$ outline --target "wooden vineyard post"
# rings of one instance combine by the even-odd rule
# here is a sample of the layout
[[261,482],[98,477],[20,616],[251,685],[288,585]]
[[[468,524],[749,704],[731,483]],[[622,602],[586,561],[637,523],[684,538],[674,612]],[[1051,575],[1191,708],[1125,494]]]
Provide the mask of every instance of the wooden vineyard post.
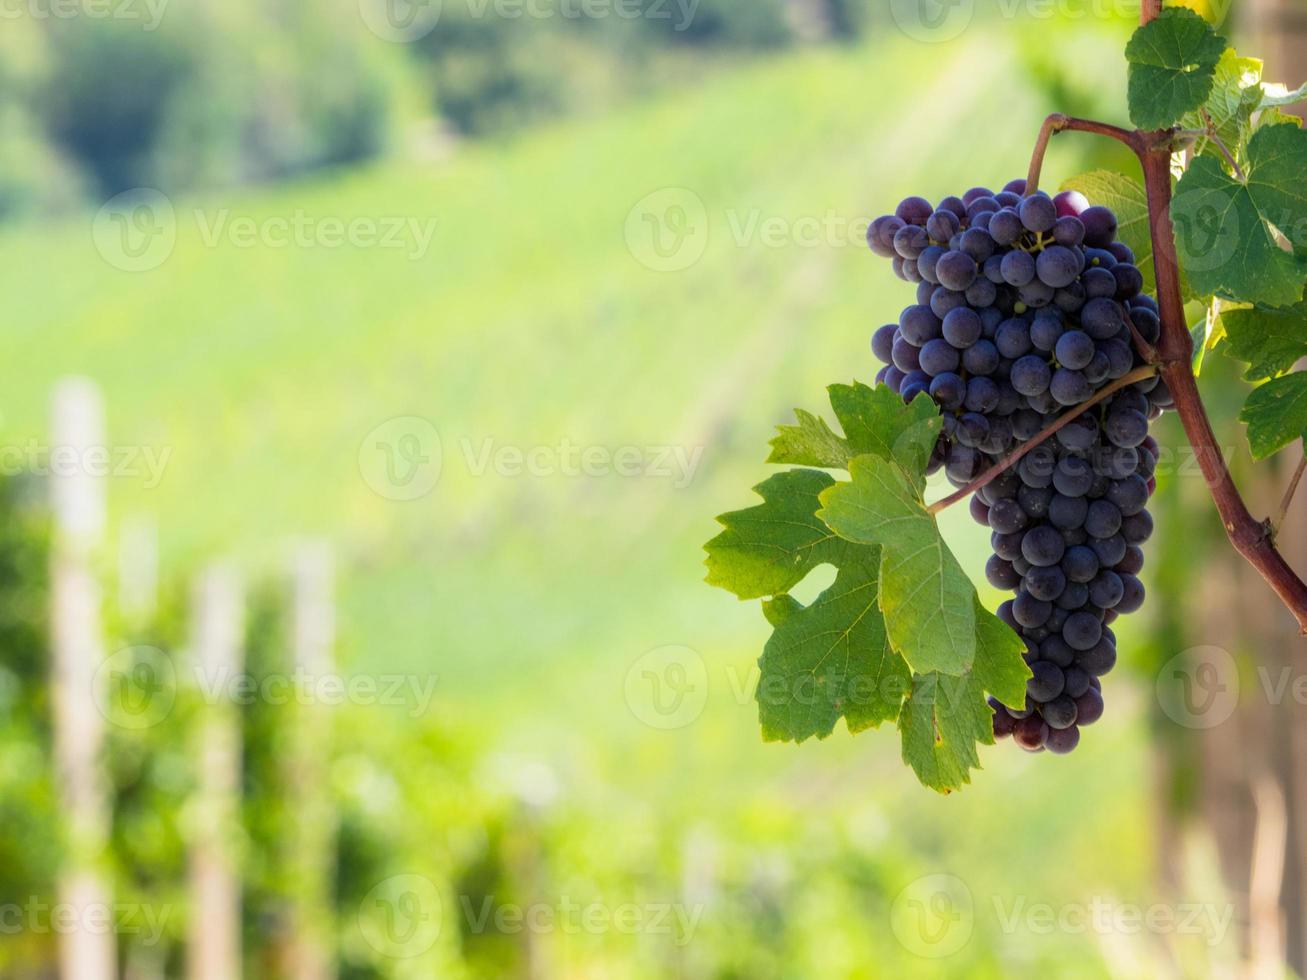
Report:
[[50,486],[54,526],[51,554],[51,617],[53,744],[60,808],[65,817],[67,850],[58,885],[60,904],[75,911],[76,921],[84,926],[60,932],[59,965],[63,980],[112,980],[115,974],[116,944],[112,930],[84,928],[85,923],[104,920],[113,907],[112,887],[102,869],[111,823],[106,777],[101,764],[106,722],[102,693],[104,653],[100,616],[101,594],[93,562],[103,538],[105,518],[105,478],[88,462],[105,446],[103,408],[99,390],[87,379],[65,379],[57,385],[53,393]]
[[187,963],[189,980],[237,980],[241,975],[241,907],[240,878],[235,851],[241,793],[241,728],[238,710],[231,697],[243,667],[243,600],[239,580],[231,569],[214,566],[201,575],[195,593],[192,665],[204,700],[196,735],[197,792],[189,874],[190,914]]
[[[294,812],[298,815],[297,835],[290,843],[289,865],[294,888],[287,974],[297,980],[332,980],[336,974],[333,932],[334,913],[333,904],[336,834],[336,819],[329,786],[331,731],[329,706],[314,695],[295,707],[285,779]],[[331,550],[324,542],[312,542],[299,547],[293,562],[293,663],[297,684],[302,680],[313,693],[323,691],[323,679],[333,676],[335,631],[334,574]]]
[[155,523],[145,518],[136,518],[124,524],[119,535],[118,562],[118,609],[130,624],[139,627],[147,624],[155,614],[158,602],[158,533]]

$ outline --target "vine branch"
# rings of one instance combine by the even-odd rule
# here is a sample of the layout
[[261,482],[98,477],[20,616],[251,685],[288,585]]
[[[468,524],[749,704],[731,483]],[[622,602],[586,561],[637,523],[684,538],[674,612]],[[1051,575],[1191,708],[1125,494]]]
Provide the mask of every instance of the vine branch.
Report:
[[[1290,567],[1274,545],[1274,524],[1253,518],[1231,476],[1199,392],[1192,365],[1193,342],[1185,318],[1174,229],[1170,213],[1172,196],[1171,157],[1176,134],[1173,130],[1153,131],[1131,130],[1101,122],[1054,113],[1044,120],[1032,156],[1025,189],[1027,195],[1037,191],[1043,164],[1052,136],[1067,130],[1108,137],[1130,148],[1142,165],[1161,324],[1157,344],[1146,343],[1132,322],[1130,328],[1137,348],[1148,364],[1126,375],[1062,417],[964,487],[927,508],[934,515],[988,484],[1081,413],[1125,386],[1158,373],[1170,392],[1177,412],[1232,545],[1269,584],[1296,619],[1303,634],[1307,636],[1307,585]],[[1161,14],[1163,0],[1141,0],[1140,24],[1147,25]],[[1307,466],[1307,458],[1299,466],[1281,505],[1281,522]],[[1215,141],[1238,174],[1237,164],[1218,136]]]
[[1136,368],[1096,393],[1089,399],[1071,409],[965,486],[928,507],[928,513],[934,515],[966,498],[1003,474],[1036,447],[1051,437],[1090,408],[1102,402],[1123,388],[1158,374],[1158,367],[1150,364]]
[[[1172,131],[1130,131],[1104,123],[1053,114],[1045,120],[1035,147],[1027,183],[1027,193],[1035,191],[1051,136],[1064,131],[1080,131],[1111,138],[1133,149],[1143,170],[1162,332],[1156,345],[1140,345],[1141,354],[1153,363],[1174,399],[1176,409],[1232,546],[1259,572],[1298,621],[1301,632],[1307,636],[1307,586],[1288,564],[1274,545],[1272,521],[1253,518],[1232,478],[1203,403],[1192,368],[1193,341],[1186,323],[1174,231],[1170,213],[1172,194],[1171,173]],[[1161,0],[1143,0],[1140,22],[1146,24],[1160,14]],[[1006,460],[976,481],[982,486],[1011,465],[1014,460]],[[969,488],[931,507],[933,513],[969,492]],[[1029,443],[1017,451],[1022,455],[1031,448]],[[1138,346],[1142,339],[1131,325]]]

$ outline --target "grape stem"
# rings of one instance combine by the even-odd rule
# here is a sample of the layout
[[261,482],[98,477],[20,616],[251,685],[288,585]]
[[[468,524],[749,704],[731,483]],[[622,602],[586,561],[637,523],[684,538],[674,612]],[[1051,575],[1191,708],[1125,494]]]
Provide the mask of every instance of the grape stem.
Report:
[[1277,518],[1273,525],[1272,533],[1276,535],[1282,527],[1287,516],[1292,501],[1307,468],[1307,451],[1299,462],[1283,496],[1279,509]]
[[928,513],[934,515],[963,500],[1000,476],[1017,463],[1033,449],[1051,437],[1090,408],[1102,402],[1123,388],[1156,375],[1159,369],[1155,364],[1146,364],[1135,369],[1100,390],[1089,399],[1071,409],[965,486],[928,507]]
[[1037,190],[1046,153],[1052,136],[1063,131],[1086,132],[1114,139],[1124,144],[1137,154],[1144,150],[1147,140],[1147,134],[1129,130],[1106,123],[1054,113],[1048,116],[1043,123],[1032,157],[1027,179],[1025,194],[1032,194]]
[[1141,335],[1133,321],[1127,309],[1124,313],[1124,318],[1131,334],[1136,348],[1147,364],[1159,364],[1159,357],[1156,347]]
[[1205,137],[1217,146],[1230,166],[1235,176],[1241,182],[1245,180],[1245,174],[1238,162],[1220,136],[1205,106],[1200,112],[1207,128],[1204,133]]

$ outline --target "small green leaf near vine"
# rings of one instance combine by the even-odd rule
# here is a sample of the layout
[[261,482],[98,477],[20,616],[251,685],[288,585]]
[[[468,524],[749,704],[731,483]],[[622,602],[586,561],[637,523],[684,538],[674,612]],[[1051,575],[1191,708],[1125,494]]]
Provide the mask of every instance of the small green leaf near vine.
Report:
[[1138,29],[1126,47],[1126,57],[1129,64],[1128,99],[1131,119],[1139,128],[1147,130],[1167,128],[1179,121],[1184,114],[1196,109],[1204,103],[1212,89],[1216,67],[1227,44],[1201,16],[1185,8],[1167,8],[1156,20]]

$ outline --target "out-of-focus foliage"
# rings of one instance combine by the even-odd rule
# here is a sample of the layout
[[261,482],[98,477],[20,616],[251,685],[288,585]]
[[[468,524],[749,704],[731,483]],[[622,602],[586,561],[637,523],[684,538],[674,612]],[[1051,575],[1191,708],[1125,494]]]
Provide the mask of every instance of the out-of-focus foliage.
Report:
[[[421,263],[378,252],[201,246],[194,223],[181,222],[177,254],[152,275],[124,275],[89,254],[84,223],[4,230],[3,292],[13,327],[0,333],[13,372],[0,421],[11,445],[40,431],[49,379],[71,369],[94,373],[106,388],[115,433],[176,449],[176,461],[158,488],[114,482],[114,508],[159,514],[167,561],[210,556],[219,547],[267,559],[283,533],[328,528],[350,558],[340,594],[341,660],[351,670],[434,671],[439,695],[425,716],[342,706],[322,747],[338,827],[328,928],[341,977],[626,976],[804,977],[1108,975],[1141,950],[1139,975],[1161,975],[1146,954],[1156,936],[1041,933],[1033,916],[1103,895],[1146,904],[1166,900],[1150,878],[1152,770],[1128,696],[1070,766],[990,750],[974,793],[943,806],[900,775],[896,755],[838,733],[822,746],[760,746],[750,688],[756,656],[727,637],[766,627],[753,610],[725,611],[697,581],[704,515],[725,507],[745,475],[763,476],[757,445],[835,368],[865,380],[866,335],[907,301],[858,240],[770,243],[735,228],[779,219],[790,227],[834,209],[845,225],[910,192],[937,196],[1021,174],[1041,115],[1056,108],[1121,119],[1124,35],[1097,21],[988,24],[938,46],[905,39],[879,3],[864,46],[780,55],[709,77],[705,68],[748,49],[720,38],[651,44],[594,38],[576,26],[535,42],[562,76],[614,78],[642,92],[680,71],[679,90],[595,122],[556,127],[497,146],[471,146],[440,169],[408,162],[222,197],[221,205],[261,220],[295,213],[439,215],[439,234]],[[149,166],[201,182],[294,171],[268,165],[267,141],[298,147],[300,108],[279,86],[298,69],[278,23],[237,3],[209,5],[217,61],[192,87],[194,119],[173,114]],[[183,903],[184,794],[194,778],[185,731],[194,708],[181,701],[157,733],[114,740],[134,753],[116,767],[115,883],[120,895]],[[296,830],[277,765],[290,715],[260,704],[243,713],[247,799],[239,834],[245,891],[247,976],[267,977],[289,886],[281,853]],[[708,448],[694,481],[529,479],[472,473],[459,449],[485,435],[503,444],[548,445],[558,438]],[[43,749],[28,730],[16,749],[0,736],[3,786],[44,786],[45,798],[0,797],[0,879],[17,894],[49,895],[58,838]],[[431,506],[382,500],[358,479],[357,444],[380,417],[398,410],[438,418],[449,455]],[[634,258],[620,231],[631,205],[672,180],[703,197],[713,229],[703,260],[683,275],[657,275]],[[672,641],[700,649],[711,682],[701,718],[679,731],[648,727],[622,698],[622,676],[640,651]],[[679,933],[500,929],[493,913],[564,902],[679,904],[698,923],[688,944]],[[944,870],[963,879],[974,895],[974,931],[953,958],[921,958],[896,934],[914,882]],[[422,957],[387,957],[361,928],[382,881],[414,873],[429,879],[440,895],[439,934]],[[377,81],[398,100],[386,126],[402,125],[414,105],[450,116],[428,43],[399,47],[364,38]],[[248,652],[253,673],[285,663],[285,583],[252,590]],[[183,602],[167,598],[159,624],[113,632],[181,655]],[[1100,144],[1067,136],[1055,141],[1045,173],[1052,180],[1112,161],[1079,157]],[[0,937],[0,975],[19,959],[49,968],[51,937]],[[43,597],[23,614],[39,654],[30,705],[43,703]],[[520,88],[485,115],[488,132],[541,116],[517,113]],[[974,561],[988,544],[962,511],[947,530]],[[9,52],[7,20],[0,45],[28,79],[49,57],[42,44]],[[166,970],[175,976],[190,911],[177,906]],[[246,111],[279,124],[257,144],[232,123]],[[728,418],[720,407],[745,393],[767,411]],[[466,71],[494,75],[500,50],[489,42]],[[1055,81],[1057,65],[1095,64],[1079,85]],[[0,93],[33,120],[30,83]],[[1042,54],[1037,85],[1012,38]],[[260,27],[218,44],[226,17]],[[312,80],[325,93],[335,83],[327,60]],[[616,93],[581,85],[577,98],[603,101]],[[478,119],[480,87],[469,84],[466,112]],[[584,109],[560,95],[540,112]],[[286,71],[238,77],[255,62]]]
[[128,963],[158,960],[175,968],[180,964],[186,926],[187,806],[195,791],[193,731],[198,708],[196,691],[174,683],[175,675],[159,670],[165,658],[174,665],[185,662],[187,602],[184,590],[172,586],[147,624],[131,625],[119,621],[112,599],[106,605],[112,668],[105,673],[104,703],[108,722],[104,757],[109,779],[112,822],[109,861],[115,881],[115,899],[142,911],[158,928],[119,930],[120,959]]
[[33,21],[5,19],[0,35],[0,220],[67,209],[79,200],[83,191],[81,176],[75,165],[58,151],[43,124],[37,107],[29,99],[40,79],[47,77],[50,69],[43,28]]
[[331,7],[277,9],[239,5],[188,6],[165,7],[155,29],[133,20],[54,19],[28,27],[28,57],[37,63],[25,73],[18,88],[29,121],[62,158],[71,161],[98,194],[108,196],[142,184],[175,189],[274,178],[309,169],[365,159],[384,148],[397,82],[385,64],[385,53],[351,20]]
[[[19,478],[0,478],[0,904],[23,903],[29,895],[51,895],[61,849],[55,796],[49,720],[50,704],[47,685],[48,525],[38,483]],[[48,961],[52,952],[51,937],[27,929],[0,944],[0,975],[22,975],[24,970]]]
[[685,54],[773,49],[805,40],[853,36],[867,23],[865,0],[817,0],[799,7],[782,0],[655,0],[599,8],[599,17],[572,0],[536,3],[445,0],[434,28],[404,44],[370,30],[355,4],[324,5],[295,0],[281,5],[133,3],[125,16],[6,18],[0,58],[0,217],[65,208],[85,194],[101,199],[140,185],[172,191],[274,179],[369,158],[409,139],[411,125],[428,114],[458,133],[503,133],[543,118],[586,111],[664,86],[690,66]]

